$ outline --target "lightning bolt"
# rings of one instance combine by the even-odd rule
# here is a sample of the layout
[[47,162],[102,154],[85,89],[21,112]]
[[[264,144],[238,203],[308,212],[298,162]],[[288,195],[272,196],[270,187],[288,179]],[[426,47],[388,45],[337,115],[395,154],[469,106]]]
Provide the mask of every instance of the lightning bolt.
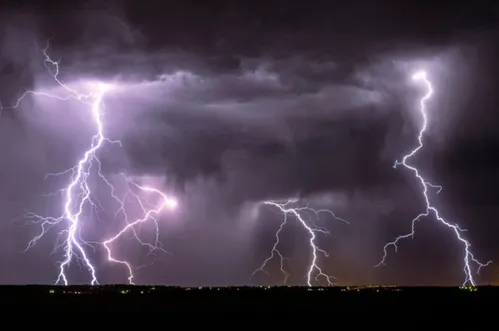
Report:
[[[127,266],[128,274],[128,280],[130,284],[134,284],[133,280],[134,278],[133,268],[131,264],[124,260],[119,260],[113,257],[112,251],[110,247],[112,243],[119,239],[124,234],[129,231],[131,231],[140,244],[149,248],[150,252],[159,249],[165,252],[161,247],[161,244],[159,240],[159,230],[158,223],[155,217],[159,214],[166,208],[173,209],[177,207],[177,201],[158,190],[157,189],[145,186],[141,186],[133,182],[123,174],[122,174],[131,186],[132,185],[143,192],[150,192],[162,197],[156,208],[149,209],[144,205],[144,201],[136,194],[131,191],[129,191],[135,198],[138,201],[144,215],[144,217],[138,219],[133,222],[128,222],[128,217],[125,211],[125,206],[123,200],[116,199],[120,204],[121,206],[119,210],[123,212],[127,225],[120,230],[120,231],[110,238],[105,240],[103,244],[107,252],[107,256],[109,261]],[[155,235],[156,235],[154,244],[143,242],[138,236],[134,227],[148,220],[149,219],[153,219],[156,227]]]
[[277,256],[280,260],[280,269],[284,277],[284,284],[286,284],[290,274],[285,270],[284,265],[285,258],[278,249],[280,242],[280,235],[284,228],[288,222],[288,216],[294,217],[309,235],[309,245],[311,253],[311,260],[307,272],[307,285],[312,287],[312,280],[318,281],[322,278],[326,280],[327,284],[331,286],[335,285],[334,281],[335,277],[326,274],[318,264],[319,252],[327,258],[329,255],[326,251],[318,247],[316,240],[318,232],[329,236],[329,231],[324,228],[316,226],[311,218],[305,219],[306,215],[313,215],[318,220],[320,214],[326,213],[330,215],[335,219],[347,223],[349,222],[337,216],[331,210],[325,209],[316,209],[310,208],[308,204],[304,207],[291,207],[299,201],[296,199],[291,199],[283,203],[273,201],[264,201],[263,204],[275,207],[283,214],[283,219],[275,235],[275,240],[271,250],[270,255],[266,258],[261,266],[253,272],[252,277],[259,272],[267,273],[265,269],[270,261]]
[[[48,53],[50,39],[43,51],[45,67],[58,85],[66,94],[62,96],[42,91],[27,90],[12,107],[2,107],[3,111],[9,108],[13,109],[18,108],[22,101],[29,96],[46,97],[62,101],[77,101],[87,106],[97,132],[92,136],[90,145],[74,167],[58,173],[48,174],[47,177],[71,174],[69,184],[57,192],[63,194],[63,210],[61,215],[57,217],[45,217],[28,211],[26,217],[40,226],[40,232],[28,244],[26,250],[34,246],[52,228],[56,226],[64,228],[59,232],[54,251],[63,251],[63,260],[57,263],[59,271],[56,284],[69,285],[67,273],[73,261],[82,262],[88,271],[91,285],[98,284],[97,270],[89,255],[88,248],[95,248],[96,244],[102,245],[107,253],[108,261],[124,265],[127,269],[129,283],[133,284],[134,269],[129,262],[115,258],[110,246],[126,233],[131,233],[141,245],[146,246],[151,252],[155,250],[163,250],[159,241],[159,229],[156,216],[165,209],[174,209],[177,205],[177,201],[156,189],[138,184],[122,173],[128,189],[123,198],[119,198],[111,181],[106,178],[101,170],[101,162],[98,157],[98,153],[105,144],[117,145],[121,146],[121,142],[108,139],[104,133],[104,119],[105,105],[103,100],[106,93],[114,89],[113,85],[99,82],[91,84],[93,92],[87,94],[83,94],[65,84],[59,77],[59,61],[52,60]],[[115,215],[124,214],[125,225],[114,235],[102,242],[90,242],[82,239],[82,234],[85,224],[85,208],[89,207],[94,213],[98,206],[102,206],[94,197],[95,195],[89,180],[92,175],[97,176],[108,188],[112,199],[117,203],[119,207]],[[156,234],[154,243],[145,242],[140,239],[135,227],[147,221],[152,221],[155,225]],[[124,202],[131,197],[140,207],[145,216],[133,221],[129,221]],[[159,197],[159,201],[154,208],[139,193],[152,193]],[[98,218],[98,212],[92,214]]]
[[384,266],[388,253],[388,248],[392,247],[397,253],[398,246],[398,242],[409,237],[414,237],[415,233],[415,224],[423,218],[433,215],[436,220],[453,232],[456,238],[461,244],[464,250],[463,265],[463,269],[465,277],[462,285],[470,284],[475,287],[476,282],[473,276],[474,267],[479,274],[481,268],[489,265],[492,261],[485,263],[479,262],[474,256],[471,250],[471,244],[463,236],[463,232],[467,231],[461,228],[456,224],[451,223],[447,221],[442,217],[437,209],[432,204],[428,195],[429,188],[437,189],[437,195],[442,190],[441,186],[432,184],[425,179],[417,168],[407,163],[419,150],[423,148],[423,139],[427,126],[428,121],[426,104],[434,92],[433,87],[425,71],[419,71],[412,76],[412,79],[425,85],[427,92],[425,96],[420,100],[420,110],[423,120],[423,124],[418,135],[418,146],[408,154],[403,157],[402,161],[395,161],[394,168],[400,165],[411,171],[419,182],[421,186],[425,204],[425,211],[416,216],[412,221],[411,230],[408,234],[398,236],[395,240],[386,244],[383,249],[384,253],[382,260],[374,267]]

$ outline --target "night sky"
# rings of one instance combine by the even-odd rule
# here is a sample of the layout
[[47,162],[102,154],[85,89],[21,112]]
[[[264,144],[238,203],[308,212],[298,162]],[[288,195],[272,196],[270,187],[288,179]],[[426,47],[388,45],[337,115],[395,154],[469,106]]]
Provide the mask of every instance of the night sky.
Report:
[[[0,284],[54,283],[64,254],[57,236],[65,224],[54,225],[30,250],[23,251],[41,228],[26,218],[28,212],[57,217],[63,213],[64,195],[56,191],[68,185],[71,175],[45,178],[47,174],[61,172],[78,164],[96,131],[86,104],[28,95],[16,109],[8,109],[29,88],[59,95],[64,93],[44,66],[43,49],[51,37],[48,53],[52,60],[60,60],[60,79],[74,89],[84,90],[86,81],[111,83],[119,87],[105,94],[105,135],[123,144],[104,146],[98,154],[104,176],[116,182],[116,194],[125,194],[121,172],[143,185],[149,185],[177,198],[178,208],[160,213],[157,219],[163,250],[150,253],[128,234],[112,246],[118,257],[134,263],[135,283],[181,285],[258,285],[283,283],[278,259],[272,260],[265,273],[252,274],[269,255],[283,215],[261,201],[298,198],[298,205],[330,209],[350,224],[322,215],[315,225],[329,229],[329,237],[317,232],[317,244],[331,254],[317,263],[341,285],[375,283],[406,285],[460,285],[463,280],[463,248],[449,230],[430,217],[417,223],[416,236],[401,243],[397,254],[391,250],[385,266],[373,268],[383,256],[383,244],[410,230],[412,218],[425,210],[420,188],[411,173],[392,164],[417,146],[417,135],[422,123],[418,103],[426,90],[409,79],[418,68],[426,70],[435,90],[428,104],[429,124],[423,148],[412,161],[430,182],[444,186],[440,194],[429,193],[444,218],[467,229],[463,234],[477,259],[499,261],[497,186],[499,182],[499,115],[498,106],[499,6],[492,1],[430,2],[426,5],[400,1],[280,1],[267,1],[261,8],[253,1],[123,1],[66,2],[53,0],[25,4],[9,0],[0,11],[0,99],[4,108],[0,117]],[[81,234],[101,283],[127,283],[125,266],[107,261],[102,242],[123,226],[124,219],[99,176],[89,176],[95,208],[83,210]],[[284,255],[289,284],[304,285],[311,256],[307,234],[291,216],[282,234],[279,250]],[[89,275],[83,263],[75,260],[67,272],[71,283],[89,283]],[[474,276],[479,284],[499,282],[499,264],[494,263]],[[137,229],[143,239],[155,241],[153,221]],[[139,217],[139,205],[129,202],[130,219]]]

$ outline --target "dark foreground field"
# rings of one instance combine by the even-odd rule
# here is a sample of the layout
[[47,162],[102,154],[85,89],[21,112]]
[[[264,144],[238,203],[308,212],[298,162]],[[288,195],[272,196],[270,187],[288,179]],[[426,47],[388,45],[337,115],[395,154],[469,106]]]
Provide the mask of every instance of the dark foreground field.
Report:
[[110,286],[69,286],[65,287],[49,286],[0,286],[0,303],[3,308],[29,308],[57,310],[124,312],[129,311],[225,311],[274,311],[294,309],[332,309],[351,306],[370,308],[380,305],[406,306],[408,310],[419,309],[435,305],[484,305],[495,304],[499,298],[499,288],[491,287],[461,288],[416,288],[377,287],[321,288],[291,287],[190,288],[129,286],[114,285]]

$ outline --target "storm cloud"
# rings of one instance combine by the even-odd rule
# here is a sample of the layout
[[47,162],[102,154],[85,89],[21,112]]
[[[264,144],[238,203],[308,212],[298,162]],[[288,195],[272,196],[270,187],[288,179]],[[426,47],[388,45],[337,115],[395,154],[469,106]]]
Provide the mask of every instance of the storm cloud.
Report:
[[[27,88],[63,94],[44,65],[42,51],[50,37],[50,58],[60,60],[61,79],[72,88],[85,89],[85,81],[101,81],[116,86],[105,95],[105,135],[122,142],[122,146],[106,146],[100,156],[104,173],[115,179],[122,171],[177,195],[181,201],[179,210],[164,219],[162,241],[171,255],[154,256],[157,261],[139,272],[140,282],[188,285],[278,283],[283,279],[275,264],[269,276],[249,277],[269,253],[282,215],[260,204],[262,200],[300,198],[318,208],[331,208],[350,225],[326,218],[320,224],[329,228],[331,236],[318,239],[331,256],[321,263],[344,284],[395,280],[400,283],[427,282],[451,283],[460,281],[459,254],[438,241],[430,220],[420,227],[422,240],[406,243],[407,251],[391,258],[391,268],[371,269],[381,256],[384,241],[409,228],[409,221],[421,211],[420,197],[410,176],[392,168],[393,162],[413,146],[421,120],[415,106],[423,91],[409,79],[411,72],[421,67],[430,71],[438,96],[432,107],[427,150],[417,161],[429,176],[452,188],[456,177],[475,178],[454,165],[461,152],[455,151],[455,141],[498,129],[494,122],[486,119],[491,103],[475,101],[482,95],[490,99],[487,90],[473,88],[492,84],[481,74],[487,67],[482,53],[492,54],[496,48],[491,27],[476,27],[472,20],[464,20],[457,11],[453,19],[462,23],[436,23],[441,17],[425,16],[425,25],[420,24],[418,13],[403,13],[401,8],[343,7],[342,14],[296,7],[284,12],[274,5],[262,12],[254,8],[197,9],[187,4],[167,12],[156,10],[154,1],[146,8],[112,5],[104,7],[89,3],[73,9],[64,7],[58,15],[35,10],[11,9],[2,26],[0,73],[0,99],[5,108],[0,116],[0,150],[3,156],[0,168],[1,243],[0,264],[2,283],[52,283],[56,258],[50,254],[56,234],[50,234],[31,251],[20,253],[38,229],[18,218],[27,210],[54,215],[60,208],[60,198],[40,196],[58,190],[68,178],[45,178],[45,174],[63,171],[76,163],[95,132],[85,105],[37,97],[26,98],[16,110],[8,109]],[[296,224],[283,233],[283,252],[290,258],[291,282],[302,284],[308,255],[305,237]],[[474,212],[473,206],[459,212],[451,209],[462,202],[458,193],[451,191],[437,201],[449,218]],[[125,281],[118,267],[102,266],[106,279]],[[145,252],[126,246],[119,249],[142,264]],[[487,255],[488,236],[473,239],[480,253]],[[473,236],[480,237],[480,227],[460,218],[459,223],[476,230]],[[23,271],[30,262],[41,272],[34,274]],[[408,272],[403,266],[407,258],[415,261]],[[430,270],[439,270],[437,279],[430,279]],[[436,249],[445,251],[439,256],[427,256]],[[140,11],[148,11],[147,24]],[[439,264],[446,259],[457,263]],[[471,110],[473,102],[482,105]]]

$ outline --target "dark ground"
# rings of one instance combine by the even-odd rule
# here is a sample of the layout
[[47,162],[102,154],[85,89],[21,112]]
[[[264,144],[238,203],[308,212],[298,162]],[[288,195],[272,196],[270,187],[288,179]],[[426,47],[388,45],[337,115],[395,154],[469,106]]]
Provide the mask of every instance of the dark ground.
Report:
[[111,285],[113,286],[70,286],[66,287],[50,286],[0,286],[0,302],[3,311],[6,307],[12,308],[60,311],[128,312],[175,311],[247,312],[278,311],[284,310],[290,313],[307,309],[368,308],[369,310],[377,305],[404,306],[411,311],[431,308],[435,305],[458,305],[475,306],[479,304],[495,304],[499,296],[499,288],[493,287],[459,288],[455,287],[441,288],[401,288],[388,286],[319,288],[293,287],[252,288],[248,287],[232,288],[187,288]]

